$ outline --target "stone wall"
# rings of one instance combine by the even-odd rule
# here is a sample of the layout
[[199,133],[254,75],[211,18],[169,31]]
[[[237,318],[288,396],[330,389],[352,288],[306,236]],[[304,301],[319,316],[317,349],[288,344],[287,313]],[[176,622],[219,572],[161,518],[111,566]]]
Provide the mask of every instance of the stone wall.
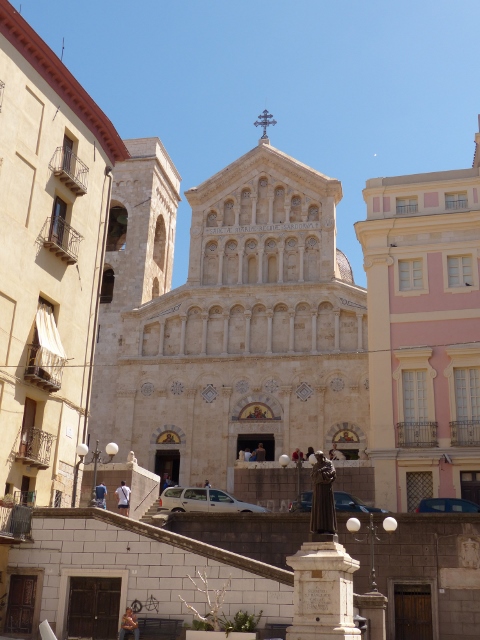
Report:
[[240,609],[258,613],[262,610],[261,627],[270,622],[290,624],[293,613],[293,579],[290,573],[148,525],[136,523],[121,516],[97,509],[39,509],[34,513],[32,543],[12,549],[9,555],[9,575],[24,572],[27,566],[43,577],[43,588],[38,590],[37,597],[41,598],[39,620],[48,619],[60,639],[65,637],[68,608],[69,579],[74,576],[120,577],[122,581],[120,611],[120,617],[126,606],[137,600],[144,604],[151,596],[158,601],[158,612],[143,610],[141,615],[180,619],[191,623],[192,616],[181,603],[179,595],[204,612],[203,600],[195,590],[187,575],[195,576],[197,570],[206,571],[210,588],[220,588],[231,577],[231,587],[227,593],[223,610],[227,616],[233,616]]
[[[132,491],[130,499],[130,518],[138,521],[158,497],[160,478],[153,473],[134,464],[113,463],[106,465],[98,465],[97,474],[97,485],[104,481],[107,488],[107,510],[118,513],[118,502],[115,491],[119,486],[123,479]],[[93,464],[86,466],[83,476],[81,491],[80,507],[88,507],[92,496],[93,474]]]
[[[378,590],[388,597],[387,620],[390,631],[389,638],[393,639],[394,611],[394,584],[428,584],[431,589],[434,633],[437,628],[439,640],[458,640],[459,636],[477,638],[480,619],[480,520],[477,514],[393,514],[399,523],[396,534],[382,533],[381,522],[384,516],[380,514],[373,519],[380,528],[379,539],[375,547],[375,562]],[[194,514],[171,514],[166,526],[176,532],[246,556],[287,569],[284,557],[296,553],[309,534],[309,514]],[[357,538],[362,538],[368,522],[369,515],[338,513],[339,540],[353,558],[360,560],[360,570],[354,574],[354,589],[357,594],[370,591],[369,569],[370,565],[370,547],[366,541],[357,542],[346,530],[345,522],[353,514],[363,523]]]
[[[246,463],[235,468],[235,496],[244,501],[264,506],[274,512],[288,512],[289,505],[297,496],[298,471],[294,468],[265,468],[264,464]],[[370,505],[382,507],[382,505],[375,505],[374,476],[374,470],[369,461],[337,461],[335,465],[337,473],[337,480],[335,484],[335,491],[345,491],[361,499]],[[300,469],[300,492],[311,489],[311,466]]]

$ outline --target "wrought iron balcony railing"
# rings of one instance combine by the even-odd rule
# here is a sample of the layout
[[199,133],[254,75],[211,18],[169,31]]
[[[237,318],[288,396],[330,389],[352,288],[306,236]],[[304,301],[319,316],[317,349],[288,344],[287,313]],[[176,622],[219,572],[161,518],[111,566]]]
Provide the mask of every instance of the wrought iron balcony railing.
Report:
[[[50,460],[53,443],[57,437],[37,428],[32,428],[22,434],[19,450],[16,456],[16,460],[20,461],[25,464],[42,469],[47,469],[50,464]],[[28,494],[32,492],[24,492]]]
[[474,420],[454,421],[450,422],[451,434],[451,446],[480,446],[480,419]]
[[0,506],[0,539],[3,539],[3,542],[7,542],[6,538],[10,539],[23,540],[31,534],[32,507],[28,506],[16,504],[11,507]]
[[79,245],[83,238],[78,232],[61,217],[56,216],[47,218],[43,228],[42,235],[43,246],[69,264],[75,264],[78,260]]
[[59,363],[59,358],[52,353],[50,359],[45,355],[39,353],[41,348],[39,345],[28,345],[27,358],[27,364],[24,375],[24,379],[48,392],[55,392],[60,390],[63,372],[63,365]]
[[418,204],[412,204],[408,205],[397,205],[396,208],[396,213],[399,214],[403,214],[418,213]]
[[87,193],[88,178],[89,170],[87,166],[76,156],[71,149],[65,146],[59,146],[55,151],[49,165],[50,170],[73,192],[77,195],[81,196]]
[[467,208],[468,204],[468,202],[465,198],[465,200],[447,201],[446,202],[446,209],[453,210],[463,209]]
[[434,447],[438,446],[437,439],[437,422],[426,421],[422,422],[405,422],[397,423],[397,446],[403,448],[413,448],[417,447],[422,448]]

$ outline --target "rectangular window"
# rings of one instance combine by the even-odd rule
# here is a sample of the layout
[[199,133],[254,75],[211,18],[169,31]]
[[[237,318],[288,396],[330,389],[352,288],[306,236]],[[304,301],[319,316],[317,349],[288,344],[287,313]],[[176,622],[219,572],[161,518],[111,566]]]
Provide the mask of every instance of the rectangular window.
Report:
[[54,503],[54,507],[57,508],[61,508],[62,506],[62,491],[58,490],[55,491]]
[[451,194],[445,194],[445,203],[446,209],[452,210],[463,209],[467,208],[468,204],[467,193],[453,193]]
[[426,421],[428,417],[426,387],[426,371],[422,370],[416,371],[402,371],[404,413],[404,422],[419,422]]
[[412,197],[410,198],[401,198],[403,199],[397,198],[396,201],[396,214],[409,214],[418,212],[418,201],[416,197]]
[[472,256],[450,256],[447,258],[448,274],[448,286],[450,287],[473,286],[474,282],[473,283]]
[[454,375],[455,389],[456,411],[457,421],[480,420],[480,368],[466,368],[464,369],[454,369]]
[[399,288],[401,291],[405,291],[417,289],[423,289],[423,269],[422,260],[399,260]]

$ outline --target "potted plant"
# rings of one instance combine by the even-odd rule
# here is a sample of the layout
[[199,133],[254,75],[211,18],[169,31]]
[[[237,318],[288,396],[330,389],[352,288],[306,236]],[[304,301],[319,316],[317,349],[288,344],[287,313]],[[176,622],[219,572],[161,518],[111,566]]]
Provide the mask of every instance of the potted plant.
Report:
[[[221,614],[226,592],[230,588],[231,580],[226,581],[221,589],[209,589],[206,571],[202,572],[197,571],[198,578],[202,584],[198,585],[192,577],[188,576],[197,591],[204,594],[208,611],[203,616],[193,606],[189,604],[180,596],[179,597],[183,604],[194,614],[193,626],[186,629],[186,640],[206,640],[205,633],[228,637],[231,640],[255,640],[256,636],[254,630],[263,612],[257,616],[251,615],[240,610],[230,622],[225,616]],[[213,640],[211,635],[209,640]]]
[[14,505],[14,498],[12,494],[8,493],[3,496],[3,498],[0,498],[0,506],[2,506],[8,508],[12,508]]

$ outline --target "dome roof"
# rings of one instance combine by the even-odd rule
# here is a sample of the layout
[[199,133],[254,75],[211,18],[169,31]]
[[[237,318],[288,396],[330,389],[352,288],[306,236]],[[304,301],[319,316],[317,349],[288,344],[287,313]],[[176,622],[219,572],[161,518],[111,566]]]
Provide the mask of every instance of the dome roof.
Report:
[[342,251],[337,248],[336,251],[336,259],[340,274],[340,279],[345,282],[350,284],[354,284],[353,272],[351,266],[347,257]]

